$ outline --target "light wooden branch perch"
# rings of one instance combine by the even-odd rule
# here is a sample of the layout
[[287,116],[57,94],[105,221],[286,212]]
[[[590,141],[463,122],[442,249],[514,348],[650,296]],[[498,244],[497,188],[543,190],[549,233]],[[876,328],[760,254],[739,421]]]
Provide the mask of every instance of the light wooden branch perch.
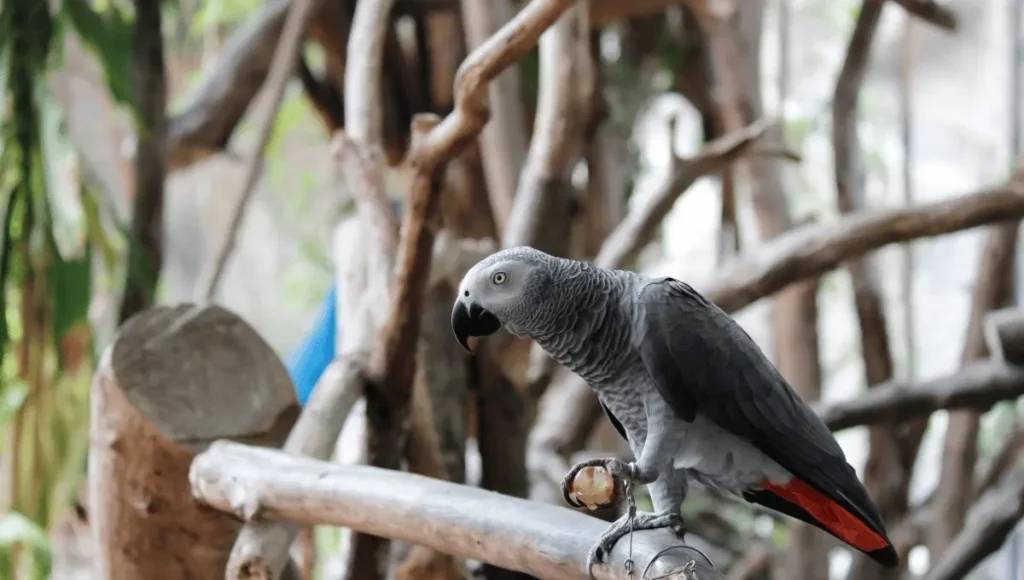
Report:
[[[462,558],[471,558],[545,579],[586,579],[585,555],[606,524],[597,519],[562,508],[514,498],[468,486],[445,482],[417,475],[365,466],[342,466],[229,442],[216,442],[196,458],[188,475],[194,495],[201,502],[247,520],[266,517],[302,524],[349,527],[363,532],[430,547]],[[647,578],[677,571],[672,577],[681,580],[713,580],[721,578],[700,555],[683,548],[658,553],[679,542],[670,533],[661,530],[636,532],[632,541],[637,578],[657,554]],[[599,579],[626,579],[623,563],[629,546],[625,539],[617,544],[610,558],[612,566],[594,567]]]

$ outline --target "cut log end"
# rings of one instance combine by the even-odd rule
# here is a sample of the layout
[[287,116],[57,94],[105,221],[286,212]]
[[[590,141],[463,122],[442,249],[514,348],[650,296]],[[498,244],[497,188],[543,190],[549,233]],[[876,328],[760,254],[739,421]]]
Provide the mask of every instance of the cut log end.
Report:
[[297,409],[293,386],[279,358],[249,325],[223,308],[182,305],[150,308],[127,320],[104,354],[92,382],[88,480],[91,527],[97,543],[96,565],[101,577],[163,579],[223,577],[230,548],[241,525],[236,518],[193,501],[188,474],[195,453],[214,439],[226,438],[280,446]]
[[575,500],[583,504],[592,511],[612,504],[615,498],[615,480],[611,473],[601,466],[589,466],[580,470],[573,479],[570,488],[570,496]]

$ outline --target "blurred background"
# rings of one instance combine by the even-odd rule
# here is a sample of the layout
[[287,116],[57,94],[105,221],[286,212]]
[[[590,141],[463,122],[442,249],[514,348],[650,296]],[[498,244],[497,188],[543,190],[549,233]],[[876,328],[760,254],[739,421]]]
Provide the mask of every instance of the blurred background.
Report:
[[[91,541],[82,493],[88,448],[89,378],[120,322],[153,303],[192,301],[201,296],[236,214],[241,225],[211,298],[248,321],[286,362],[303,402],[345,333],[337,265],[359,252],[354,205],[332,152],[331,134],[345,126],[344,92],[345,48],[356,0],[314,0],[300,58],[278,104],[266,76],[288,4],[281,0],[163,1],[152,34],[141,40],[138,7],[125,0],[0,0],[0,187],[5,215],[0,265],[3,364],[0,388],[0,578],[90,578]],[[481,239],[501,230],[529,170],[566,182],[561,195],[574,229],[556,234],[571,241],[559,253],[592,259],[611,226],[664,187],[665,176],[711,141],[765,116],[778,120],[754,160],[704,173],[671,207],[653,241],[623,267],[674,276],[706,289],[736,256],[754,256],[769,239],[807,223],[828,223],[851,211],[880,211],[955,198],[1006,184],[1020,157],[1021,0],[950,0],[939,5],[955,14],[955,29],[904,9],[932,2],[863,1],[885,5],[871,41],[852,127],[860,138],[852,183],[862,191],[837,195],[835,115],[837,83],[863,10],[861,0],[748,0],[727,2],[590,0],[588,45],[594,91],[573,97],[584,113],[565,161],[534,162],[545,73],[536,48],[500,78],[492,91],[489,129],[448,177],[466,210],[445,212],[445,226],[462,238]],[[1016,303],[1019,245],[1015,224],[961,231],[879,249],[863,267],[864,292],[878,291],[886,364],[873,366],[863,343],[880,332],[858,311],[851,268],[839,268],[733,313],[806,399],[849,400],[870,385],[891,380],[917,382],[957,372],[965,354],[973,297],[981,277],[998,278],[1007,290],[984,310]],[[413,113],[452,111],[455,73],[466,54],[525,4],[514,0],[396,0],[383,54],[383,138],[387,191],[400,213],[408,187],[401,170]],[[1009,400],[984,413],[935,411],[927,422],[872,436],[861,426],[836,435],[885,512],[890,529],[943,498],[943,481],[969,479],[1004,455],[1011,473],[1021,446],[1017,404]],[[790,523],[696,491],[684,509],[693,533],[716,545],[716,562],[737,578],[876,578],[878,570],[858,569],[853,556],[817,532],[790,533]],[[445,437],[459,438],[451,464],[467,483],[479,485],[487,462],[476,445],[478,413],[464,407]],[[947,501],[952,529],[945,539],[918,536],[907,543],[905,577],[923,577],[960,530],[969,502]],[[1020,535],[1012,531],[968,578],[1021,579]],[[346,540],[338,530],[316,530],[317,578],[343,578]],[[557,449],[564,463],[603,451],[627,452],[599,415],[581,443]],[[526,496],[560,503],[544,473],[544,437],[535,433],[521,462],[529,475]],[[741,71],[722,71],[707,18],[731,25]],[[362,407],[358,405],[340,437],[336,460],[358,462],[362,443]],[[726,84],[732,74],[741,124],[730,121]],[[560,371],[539,401],[539,411],[567,379]],[[438,285],[437,301],[450,304],[451,286]],[[162,61],[140,62],[162,41]],[[250,197],[239,209],[250,174],[256,176]],[[453,340],[453,347],[446,364],[464,364]],[[511,381],[525,385],[522,360]],[[160,130],[143,135],[161,110]],[[442,315],[436,342],[448,341]],[[875,475],[864,475],[874,453]],[[166,98],[146,93],[165,86]],[[713,12],[731,4],[732,16]]]

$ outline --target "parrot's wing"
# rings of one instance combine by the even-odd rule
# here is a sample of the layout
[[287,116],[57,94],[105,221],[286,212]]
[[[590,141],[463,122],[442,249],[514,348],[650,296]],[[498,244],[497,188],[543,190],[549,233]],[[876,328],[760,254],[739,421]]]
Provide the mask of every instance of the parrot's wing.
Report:
[[661,394],[680,418],[692,422],[698,412],[753,445],[796,477],[786,486],[764,482],[763,488],[747,498],[812,523],[882,561],[898,558],[886,536],[881,516],[830,431],[808,406],[804,404],[748,334],[732,318],[685,283],[666,277],[645,285],[638,294],[642,328],[636,342],[644,364]]

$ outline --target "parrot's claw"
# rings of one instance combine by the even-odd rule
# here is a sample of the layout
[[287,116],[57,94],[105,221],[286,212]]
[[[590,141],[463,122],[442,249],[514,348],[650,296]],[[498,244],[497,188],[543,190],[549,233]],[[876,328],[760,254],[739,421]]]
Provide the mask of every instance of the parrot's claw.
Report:
[[589,551],[587,561],[587,569],[591,579],[595,578],[593,570],[594,565],[603,564],[617,542],[630,533],[631,529],[635,531],[668,528],[683,542],[686,532],[684,521],[678,511],[662,513],[636,512],[633,522],[631,527],[628,513],[614,522],[603,532],[598,541]]
[[637,470],[635,463],[628,463],[616,458],[599,458],[584,461],[574,465],[563,479],[561,485],[564,500],[571,506],[578,508],[584,508],[584,504],[574,499],[571,492],[575,478],[580,471],[587,467],[603,467],[612,475],[615,482],[615,490],[612,498],[613,503],[623,497],[623,481],[627,479],[632,482],[637,478]]

